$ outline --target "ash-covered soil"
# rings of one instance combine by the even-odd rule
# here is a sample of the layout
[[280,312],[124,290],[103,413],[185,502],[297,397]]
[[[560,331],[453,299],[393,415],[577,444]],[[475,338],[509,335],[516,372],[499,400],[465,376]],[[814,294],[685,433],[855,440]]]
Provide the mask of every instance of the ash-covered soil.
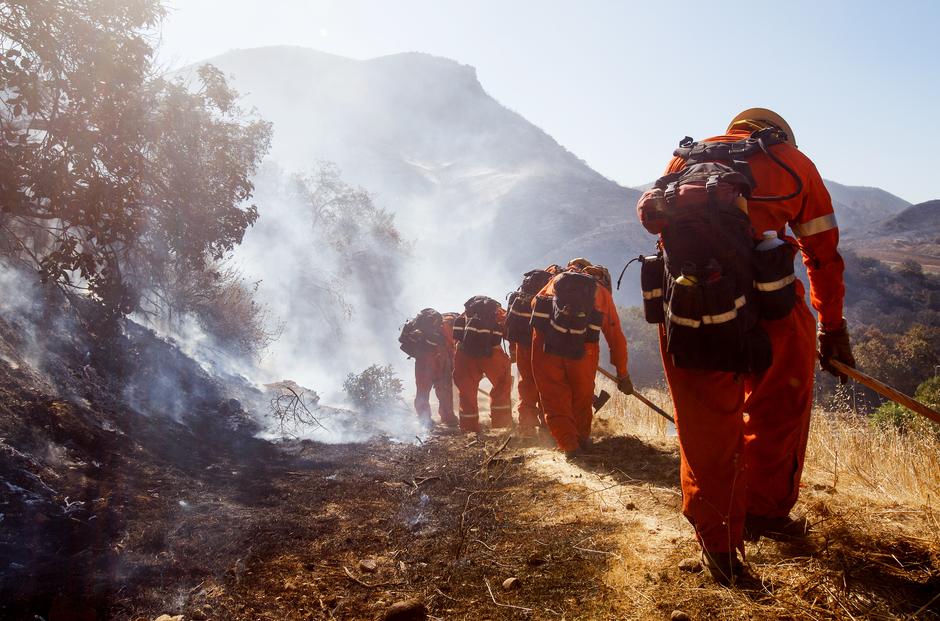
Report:
[[153,333],[132,326],[117,353],[101,351],[66,322],[55,320],[43,331],[0,317],[0,618],[54,621],[106,619],[151,620],[165,614],[190,620],[381,619],[397,601],[419,601],[432,619],[668,619],[676,609],[693,618],[783,619],[940,618],[940,523],[932,506],[909,506],[851,493],[818,468],[805,478],[799,511],[809,516],[815,535],[798,545],[765,541],[748,547],[748,562],[757,579],[739,590],[716,587],[694,564],[697,546],[682,515],[675,438],[635,436],[612,403],[597,424],[597,442],[590,456],[570,464],[552,449],[502,432],[464,435],[438,431],[422,441],[403,443],[380,437],[356,445],[262,440],[242,404],[252,397],[247,384],[217,380]]

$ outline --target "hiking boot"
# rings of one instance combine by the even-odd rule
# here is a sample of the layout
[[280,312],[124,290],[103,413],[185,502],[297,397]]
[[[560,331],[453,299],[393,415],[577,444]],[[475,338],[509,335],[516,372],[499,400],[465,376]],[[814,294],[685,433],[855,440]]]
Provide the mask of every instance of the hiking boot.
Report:
[[790,541],[807,538],[810,527],[805,517],[790,518],[790,516],[770,517],[747,514],[745,518],[744,533],[745,541],[757,542],[762,536],[777,541]]
[[716,582],[723,586],[732,586],[742,576],[746,575],[746,570],[738,558],[736,552],[710,552],[703,549],[701,559],[702,565]]
[[592,438],[588,437],[589,438],[579,438],[578,442],[579,442],[580,449],[586,453],[592,452],[591,451],[594,446],[594,442]]
[[566,451],[561,451],[564,455],[566,460],[570,462],[572,461],[576,461],[583,458],[585,455],[584,451],[580,447],[578,448]]

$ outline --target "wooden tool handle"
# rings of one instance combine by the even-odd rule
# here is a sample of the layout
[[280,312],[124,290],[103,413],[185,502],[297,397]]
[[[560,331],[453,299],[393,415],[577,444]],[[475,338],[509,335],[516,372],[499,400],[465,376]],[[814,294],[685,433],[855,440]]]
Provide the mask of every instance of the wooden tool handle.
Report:
[[[675,419],[667,413],[641,394],[635,391],[632,393],[632,395],[642,402],[642,403],[656,412],[674,424],[675,424]],[[617,376],[602,367],[598,367],[597,371],[612,381],[617,382],[618,380]]]
[[936,423],[940,424],[940,413],[926,405],[870,376],[844,364],[836,360],[828,360],[830,364],[837,370],[891,400],[931,420]]

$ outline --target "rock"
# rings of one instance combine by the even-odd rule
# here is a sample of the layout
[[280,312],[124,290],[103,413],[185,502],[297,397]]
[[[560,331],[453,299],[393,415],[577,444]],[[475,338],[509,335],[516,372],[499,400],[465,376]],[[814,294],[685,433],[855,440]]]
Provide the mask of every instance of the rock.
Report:
[[692,573],[697,573],[703,570],[701,560],[697,558],[693,557],[691,558],[686,558],[679,562],[678,567],[681,571]]
[[377,568],[377,564],[375,560],[371,559],[363,559],[359,561],[358,565],[361,571],[368,573],[372,573],[376,572]]
[[159,616],[153,621],[183,621],[184,618],[183,615],[179,615],[171,616],[167,614],[163,614]]
[[414,599],[395,602],[388,608],[382,617],[382,621],[426,621],[427,617],[427,610],[425,606],[421,601]]
[[670,617],[671,621],[691,621],[690,616],[686,612],[679,610],[673,610]]
[[503,581],[502,586],[503,590],[511,590],[519,587],[521,583],[517,577],[510,577]]

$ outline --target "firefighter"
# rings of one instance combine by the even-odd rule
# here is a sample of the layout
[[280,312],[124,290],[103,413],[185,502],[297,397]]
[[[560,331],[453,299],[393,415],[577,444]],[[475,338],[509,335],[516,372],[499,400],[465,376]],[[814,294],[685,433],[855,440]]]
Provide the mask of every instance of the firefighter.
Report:
[[531,357],[532,331],[531,324],[533,299],[554,275],[562,271],[561,267],[553,264],[544,269],[531,270],[524,275],[523,282],[517,290],[509,295],[508,310],[506,324],[506,340],[510,343],[511,360],[516,363],[518,375],[518,411],[519,434],[521,438],[534,438],[544,422],[538,389],[533,373]]
[[453,324],[457,315],[453,313],[440,314],[432,308],[422,310],[415,318],[408,321],[403,328],[400,340],[402,350],[415,359],[416,395],[414,401],[414,406],[419,419],[426,427],[432,426],[432,420],[429,396],[433,386],[439,404],[438,411],[441,423],[449,427],[456,427],[458,422],[453,406],[453,385],[452,380],[454,349]]
[[457,345],[454,361],[453,379],[459,394],[459,430],[466,432],[480,432],[478,393],[480,381],[486,376],[492,386],[489,394],[491,426],[495,428],[507,428],[513,426],[511,399],[512,379],[510,357],[501,349],[507,313],[496,300],[485,296],[476,296],[465,302],[465,310],[454,322],[454,337]]
[[610,291],[604,286],[598,286],[598,279],[583,271],[592,264],[584,258],[571,260],[567,269],[553,277],[533,301],[533,317],[532,370],[537,386],[546,424],[561,451],[570,459],[580,457],[590,445],[595,381],[599,359],[599,336],[602,331],[610,348],[610,360],[617,370],[618,388],[628,395],[633,389],[627,369],[627,345]]
[[[778,237],[800,251],[808,272],[811,303],[818,315],[818,325],[804,302],[803,284],[792,276],[793,249],[786,257],[791,276],[759,286],[762,292],[788,291],[788,312],[780,318],[754,320],[769,340],[772,355],[759,373],[740,373],[679,367],[676,352],[667,351],[669,316],[659,328],[665,373],[673,401],[680,447],[683,512],[692,525],[703,551],[703,562],[717,582],[729,585],[746,572],[736,552],[744,553],[744,540],[756,541],[759,537],[786,538],[803,536],[807,531],[806,520],[790,516],[798,495],[810,421],[817,336],[823,369],[838,375],[828,362],[833,359],[854,366],[843,310],[843,261],[838,251],[839,234],[829,194],[812,161],[798,149],[791,129],[783,118],[769,110],[754,107],[734,117],[725,134],[704,141],[743,144],[762,130],[778,135],[778,143],[747,158],[760,197],[736,197],[755,231],[764,232],[773,247]],[[652,232],[659,232],[656,221],[654,188],[643,195],[637,207],[642,223]],[[688,159],[678,156],[669,163],[667,174],[683,171]],[[787,224],[797,239],[783,236]],[[683,274],[676,282],[689,279]]]

